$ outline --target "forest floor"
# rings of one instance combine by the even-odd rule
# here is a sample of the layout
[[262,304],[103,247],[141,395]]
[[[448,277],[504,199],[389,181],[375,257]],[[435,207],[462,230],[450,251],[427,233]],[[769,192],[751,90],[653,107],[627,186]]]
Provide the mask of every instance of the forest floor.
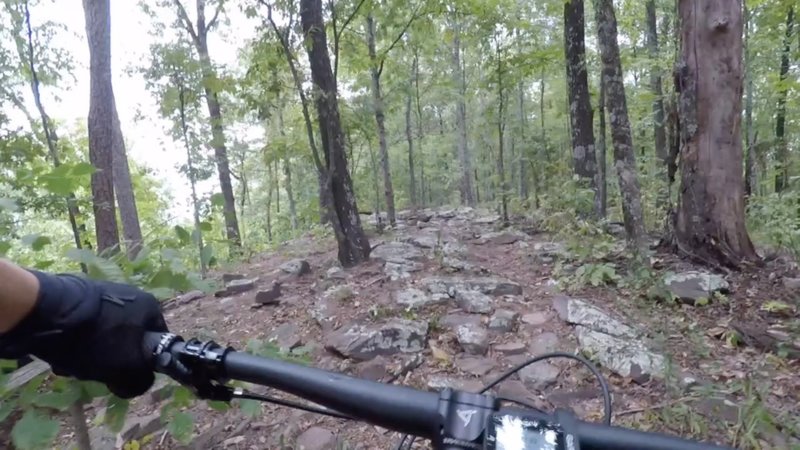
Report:
[[[605,257],[605,267],[615,267],[612,284],[575,283],[576,275],[592,268],[570,255],[569,246],[542,232],[530,220],[518,220],[505,230],[489,211],[458,209],[403,213],[398,228],[372,236],[373,260],[348,270],[337,269],[334,240],[304,237],[228,270],[254,282],[251,290],[235,295],[188,297],[166,304],[166,318],[173,332],[215,340],[242,350],[253,340],[274,340],[273,347],[290,350],[307,364],[366,378],[429,389],[451,386],[476,391],[511,367],[535,355],[554,350],[574,352],[592,345],[587,330],[605,326],[635,330],[618,334],[594,356],[613,389],[614,424],[648,430],[655,430],[747,448],[800,448],[800,365],[798,361],[800,293],[796,265],[780,258],[746,271],[722,275],[729,286],[725,294],[711,294],[692,305],[677,301],[659,302],[641,293],[646,276],[630,276],[622,242],[618,239]],[[333,419],[268,404],[253,418],[237,407],[222,413],[199,401],[188,409],[195,418],[192,448],[258,449],[297,448],[311,449],[394,449],[400,436],[370,425]],[[585,420],[602,420],[602,404],[597,385],[589,371],[573,362],[540,362],[500,385],[496,392],[547,409],[568,407]],[[141,439],[144,448],[181,448],[156,420],[161,403],[157,393],[134,401],[128,422],[140,424],[124,436]],[[698,268],[667,253],[651,257],[652,274],[681,273]],[[282,283],[277,303],[254,308],[259,290],[268,290],[277,279]],[[627,339],[628,348],[603,356],[615,339]],[[785,343],[774,353],[763,350],[777,339]],[[586,309],[579,316],[592,316],[596,324],[574,316],[579,307]],[[285,264],[299,258],[309,263],[310,273],[296,263]],[[123,441],[117,438],[106,445],[111,448]],[[164,380],[160,380],[156,392],[163,391]]]

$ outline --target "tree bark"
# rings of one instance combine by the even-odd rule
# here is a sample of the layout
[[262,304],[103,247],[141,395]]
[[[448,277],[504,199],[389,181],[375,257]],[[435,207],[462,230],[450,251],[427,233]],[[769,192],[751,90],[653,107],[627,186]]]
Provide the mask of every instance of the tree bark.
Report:
[[218,5],[217,11],[211,20],[206,21],[205,12],[206,0],[197,0],[197,17],[194,25],[179,0],[174,0],[181,20],[191,37],[198,54],[203,77],[203,85],[210,122],[212,135],[211,146],[214,150],[221,191],[224,200],[223,211],[226,228],[226,236],[232,247],[241,247],[241,242],[235,200],[232,184],[221,108],[216,87],[217,77],[211,62],[207,40],[209,31],[214,25],[222,3]]
[[116,107],[114,101],[113,114],[113,171],[114,187],[122,225],[123,236],[127,255],[130,260],[134,260],[140,252],[142,243],[142,235],[138,213],[124,140]]
[[181,130],[185,148],[187,161],[187,169],[191,190],[191,197],[193,209],[193,216],[195,231],[197,234],[197,242],[201,275],[204,279],[207,274],[207,262],[205,256],[203,234],[201,227],[200,214],[200,206],[197,194],[197,180],[188,133],[188,127],[186,119],[186,104],[185,97],[186,91],[179,74],[173,80],[178,81],[179,95],[179,109]]
[[88,119],[89,150],[90,160],[97,170],[92,174],[91,185],[98,254],[117,252],[120,244],[114,197],[113,164],[114,129],[113,116],[114,104],[111,77],[110,32],[110,7],[109,0],[83,0],[87,35],[90,57],[90,107]]
[[606,135],[607,135],[605,114],[606,110],[605,103],[606,105],[605,85],[602,81],[602,73],[601,75],[600,89],[598,106],[599,126],[599,134],[597,138],[597,148],[599,169],[598,172],[598,187],[600,194],[601,201],[600,218],[607,218],[607,178]]
[[332,199],[333,208],[331,220],[338,243],[338,258],[341,264],[346,267],[353,266],[368,259],[371,248],[361,225],[355,194],[348,169],[338,105],[336,86],[331,67],[323,18],[321,0],[301,0],[301,22],[303,31],[310,44],[306,46],[315,92],[315,100],[319,118],[320,134],[324,150],[327,169],[326,183]]
[[750,20],[750,12],[746,4],[744,6],[744,48],[746,87],[745,118],[745,139],[747,152],[745,163],[745,197],[746,199],[755,194],[758,186],[757,173],[756,169],[755,138],[753,124],[753,101],[754,87],[752,61],[752,55],[750,47],[750,31],[751,27]]
[[497,65],[496,69],[497,75],[498,97],[498,116],[497,120],[498,142],[497,169],[499,181],[501,215],[504,226],[508,226],[509,223],[507,198],[508,190],[505,179],[504,144],[505,118],[505,93],[503,75],[504,68],[503,67],[502,53],[499,40],[496,40],[496,53]]
[[383,100],[380,81],[381,71],[378,66],[378,62],[376,52],[374,19],[371,12],[367,16],[366,20],[367,24],[367,39],[369,56],[371,61],[370,71],[372,84],[373,104],[378,133],[379,145],[380,162],[384,188],[384,196],[386,203],[388,221],[393,228],[396,225],[394,196],[386,136]]
[[[594,192],[594,214],[597,218],[600,214],[600,196],[597,187],[597,173],[593,129],[593,114],[588,84],[588,76],[586,67],[585,46],[585,31],[584,4],[583,0],[569,0],[564,3],[564,29],[566,64],[566,73],[568,85],[569,111],[571,127],[572,153],[575,174],[583,180]],[[581,210],[581,214],[589,213]]]
[[647,45],[649,55],[652,61],[650,69],[650,88],[654,97],[652,108],[653,112],[653,119],[655,150],[657,158],[657,173],[659,178],[657,204],[664,207],[669,201],[667,170],[668,156],[663,97],[662,79],[658,63],[660,51],[658,37],[656,8],[655,0],[647,0],[646,4],[647,26]]
[[456,104],[457,144],[456,148],[461,171],[460,190],[462,204],[475,206],[475,199],[472,178],[472,167],[471,158],[468,147],[466,116],[466,87],[464,69],[462,65],[461,36],[461,27],[456,11],[453,15],[452,26],[453,30],[452,57],[452,76],[457,87]]
[[416,69],[417,59],[415,58],[413,63],[411,76],[406,97],[405,112],[405,129],[408,146],[408,159],[409,181],[409,197],[412,210],[416,209],[417,204],[416,183],[414,159],[414,142],[412,128],[412,91]]
[[628,238],[640,251],[645,248],[645,232],[640,190],[634,153],[621,63],[617,38],[617,25],[612,0],[594,0],[598,37],[603,68],[603,82],[605,86],[606,101],[611,121],[611,132],[614,149],[614,158],[622,199],[623,220]]
[[413,66],[414,74],[414,82],[417,119],[417,136],[418,144],[417,149],[419,156],[420,175],[421,199],[421,203],[425,204],[425,182],[424,171],[425,165],[423,149],[423,138],[424,134],[423,115],[420,96],[419,79],[420,81],[420,65],[419,61],[418,48],[414,48],[414,62]]
[[794,22],[794,7],[790,6],[787,16],[785,33],[781,57],[781,61],[779,77],[778,101],[776,111],[776,121],[775,130],[777,150],[777,166],[775,182],[775,192],[782,192],[787,186],[789,178],[788,170],[789,166],[789,159],[788,144],[785,135],[787,94],[789,90],[785,83],[789,72],[790,64],[791,42],[793,34]]
[[676,88],[680,93],[681,167],[681,189],[675,227],[677,243],[682,252],[712,265],[718,264],[736,268],[747,262],[757,261],[758,257],[745,227],[744,186],[742,175],[741,105],[742,97],[742,0],[679,0],[679,11],[682,23],[681,56]]
[[[283,171],[285,179],[285,183],[284,187],[286,191],[289,205],[290,222],[291,224],[292,230],[297,230],[299,226],[296,209],[296,202],[294,196],[294,192],[292,184],[292,175],[290,159],[287,154],[283,154]],[[280,132],[281,135],[285,140],[286,136],[283,120],[283,108],[281,104],[278,112]]]
[[527,200],[529,195],[529,191],[527,171],[528,158],[527,155],[528,147],[526,139],[527,117],[525,110],[525,94],[522,81],[518,85],[518,101],[519,99],[518,119],[520,128],[519,132],[520,136],[519,163],[519,194],[521,198]]

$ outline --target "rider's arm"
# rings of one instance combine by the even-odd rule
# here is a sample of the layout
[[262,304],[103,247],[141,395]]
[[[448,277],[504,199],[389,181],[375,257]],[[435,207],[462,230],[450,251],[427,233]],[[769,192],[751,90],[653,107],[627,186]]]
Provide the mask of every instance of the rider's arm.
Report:
[[6,260],[0,259],[0,333],[8,332],[30,313],[35,305],[39,290],[39,283],[36,277],[31,273]]

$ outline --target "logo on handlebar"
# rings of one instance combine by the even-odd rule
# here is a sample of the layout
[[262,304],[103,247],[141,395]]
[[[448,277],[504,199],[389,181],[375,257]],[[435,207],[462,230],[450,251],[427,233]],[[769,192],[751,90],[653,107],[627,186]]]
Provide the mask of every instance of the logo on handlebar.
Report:
[[464,422],[464,427],[466,428],[469,424],[472,418],[477,412],[477,410],[457,410],[457,414],[460,419]]

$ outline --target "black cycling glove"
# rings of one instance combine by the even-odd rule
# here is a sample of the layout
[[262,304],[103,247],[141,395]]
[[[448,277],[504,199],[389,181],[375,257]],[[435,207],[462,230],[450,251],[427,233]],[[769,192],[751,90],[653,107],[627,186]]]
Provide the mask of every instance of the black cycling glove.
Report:
[[123,398],[131,398],[145,393],[152,385],[154,378],[152,366],[142,349],[142,340],[146,331],[166,332],[167,328],[159,303],[153,296],[135,287],[116,283],[89,280],[71,275],[53,275],[32,271],[39,281],[41,290],[33,312],[10,332],[0,337],[0,357],[11,358],[32,354],[49,363],[56,374],[104,383],[116,395]]

